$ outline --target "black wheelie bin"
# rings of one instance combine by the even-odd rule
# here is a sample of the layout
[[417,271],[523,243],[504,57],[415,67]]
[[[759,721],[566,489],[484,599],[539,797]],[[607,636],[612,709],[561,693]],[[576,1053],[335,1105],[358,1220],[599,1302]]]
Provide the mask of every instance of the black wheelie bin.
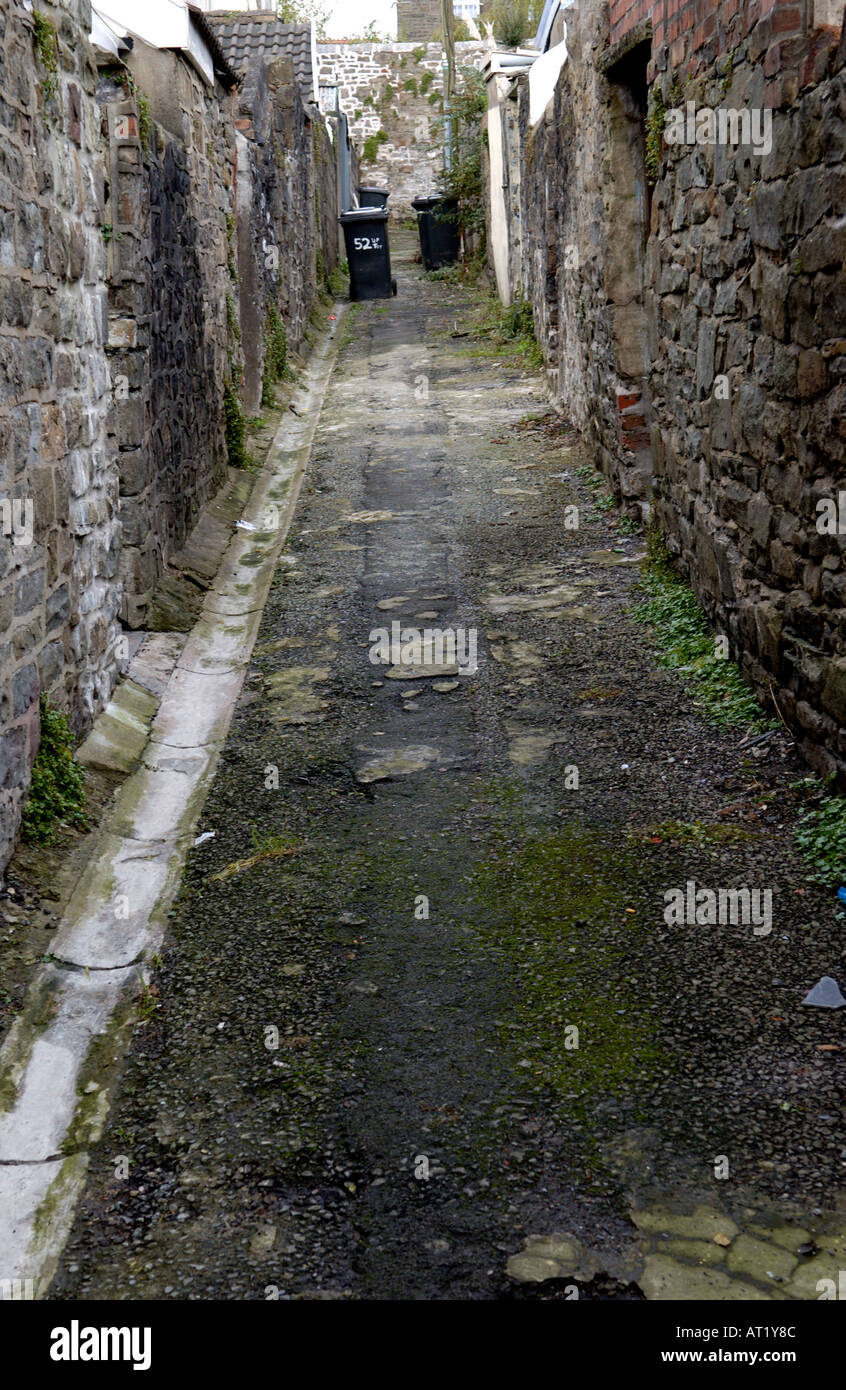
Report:
[[344,231],[350,278],[350,295],[352,300],[387,298],[397,294],[397,282],[392,277],[387,225],[388,214],[386,209],[369,207],[351,210],[342,214],[339,219]]
[[417,197],[412,205],[417,213],[422,257],[425,270],[431,271],[456,262],[460,254],[460,236],[457,213],[457,201],[435,194]]
[[360,186],[358,189],[359,205],[362,208],[368,207],[387,208],[389,196],[389,190],[370,186]]

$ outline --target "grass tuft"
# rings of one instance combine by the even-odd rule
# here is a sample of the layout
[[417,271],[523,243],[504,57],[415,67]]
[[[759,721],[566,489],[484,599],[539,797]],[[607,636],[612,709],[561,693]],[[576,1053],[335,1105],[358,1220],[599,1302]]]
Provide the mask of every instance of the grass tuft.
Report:
[[294,843],[288,842],[277,836],[259,837],[253,827],[253,840],[256,852],[248,857],[235,861],[210,877],[210,882],[224,882],[254,868],[263,863],[271,861],[290,858],[300,853],[303,847]]
[[677,671],[694,699],[712,722],[720,727],[744,728],[757,732],[776,727],[765,715],[756,696],[735,663],[719,654],[714,637],[691,589],[674,571],[662,535],[654,528],[649,532],[647,561],[639,584],[647,597],[635,609],[636,618],[652,627],[658,645],[660,665]]
[[522,357],[530,368],[539,371],[544,367],[543,352],[535,337],[533,311],[529,301],[520,298],[507,308],[503,308],[497,298],[493,299],[489,312],[480,326],[477,334],[488,338],[493,348],[498,352],[505,350],[513,352]]

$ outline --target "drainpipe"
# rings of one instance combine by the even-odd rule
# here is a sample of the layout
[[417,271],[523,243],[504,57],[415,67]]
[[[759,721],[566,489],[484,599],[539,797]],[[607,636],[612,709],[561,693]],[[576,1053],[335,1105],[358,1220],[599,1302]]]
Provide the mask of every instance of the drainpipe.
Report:
[[445,170],[448,174],[452,171],[454,162],[453,143],[453,118],[451,96],[449,88],[449,75],[448,64],[446,56],[443,61],[444,85],[445,94],[444,117],[445,141]]
[[441,0],[444,53],[443,67],[445,100],[444,105],[445,135],[445,170],[448,174],[454,168],[454,124],[452,102],[455,89],[455,44],[454,33],[453,0]]
[[340,166],[339,171],[339,193],[343,212],[348,210],[352,207],[351,190],[351,160],[347,117],[339,111],[337,115],[337,130]]

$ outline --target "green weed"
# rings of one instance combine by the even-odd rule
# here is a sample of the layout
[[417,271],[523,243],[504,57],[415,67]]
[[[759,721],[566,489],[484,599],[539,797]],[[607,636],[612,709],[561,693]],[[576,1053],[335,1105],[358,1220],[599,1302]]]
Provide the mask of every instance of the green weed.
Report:
[[660,665],[677,671],[696,702],[703,708],[711,721],[721,727],[740,727],[762,731],[776,726],[763,713],[759,702],[735,663],[719,654],[713,635],[691,589],[672,569],[669,555],[660,533],[653,529],[648,537],[648,558],[640,580],[640,587],[647,597],[634,609],[637,618],[651,626],[658,645]]
[[348,263],[344,261],[337,264],[326,278],[327,287],[333,299],[338,300],[346,297],[349,291],[349,284],[348,280],[349,274]]
[[45,104],[55,96],[58,90],[58,40],[55,25],[42,13],[36,9],[33,13],[34,35],[34,44],[37,57],[45,75],[42,81],[42,90]]
[[388,141],[388,135],[382,128],[378,132],[367,137],[364,142],[362,152],[362,159],[363,163],[374,163],[378,158],[380,146]]
[[273,409],[276,403],[275,386],[278,382],[290,379],[291,373],[288,361],[287,333],[284,321],[275,305],[271,305],[268,312],[264,341],[264,366],[262,384],[262,406],[267,409]]
[[71,734],[66,717],[50,705],[43,693],[40,699],[40,745],[33,767],[28,799],[23,813],[22,826],[25,838],[32,843],[43,845],[54,842],[57,828],[64,824],[83,830],[88,828],[89,822],[85,812],[84,771],[73,759]]
[[245,443],[246,433],[246,419],[238,395],[231,384],[227,384],[224,390],[224,415],[228,462],[231,467],[246,469],[250,468],[251,460],[247,452]]
[[532,305],[527,300],[519,299],[507,308],[502,308],[498,301],[493,303],[491,312],[482,325],[481,331],[489,336],[497,347],[509,347],[525,359],[530,367],[540,371],[544,365],[543,354],[535,336]]
[[808,875],[811,881],[827,885],[846,885],[846,796],[823,795],[816,806],[804,812],[800,818],[795,834],[796,843],[812,870]]

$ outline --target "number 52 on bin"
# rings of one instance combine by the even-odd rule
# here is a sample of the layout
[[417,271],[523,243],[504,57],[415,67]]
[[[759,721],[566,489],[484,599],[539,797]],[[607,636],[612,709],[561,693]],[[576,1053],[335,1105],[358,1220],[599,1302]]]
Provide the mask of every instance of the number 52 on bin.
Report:
[[363,251],[374,250],[381,250],[383,243],[378,237],[356,237],[354,240],[354,249]]

